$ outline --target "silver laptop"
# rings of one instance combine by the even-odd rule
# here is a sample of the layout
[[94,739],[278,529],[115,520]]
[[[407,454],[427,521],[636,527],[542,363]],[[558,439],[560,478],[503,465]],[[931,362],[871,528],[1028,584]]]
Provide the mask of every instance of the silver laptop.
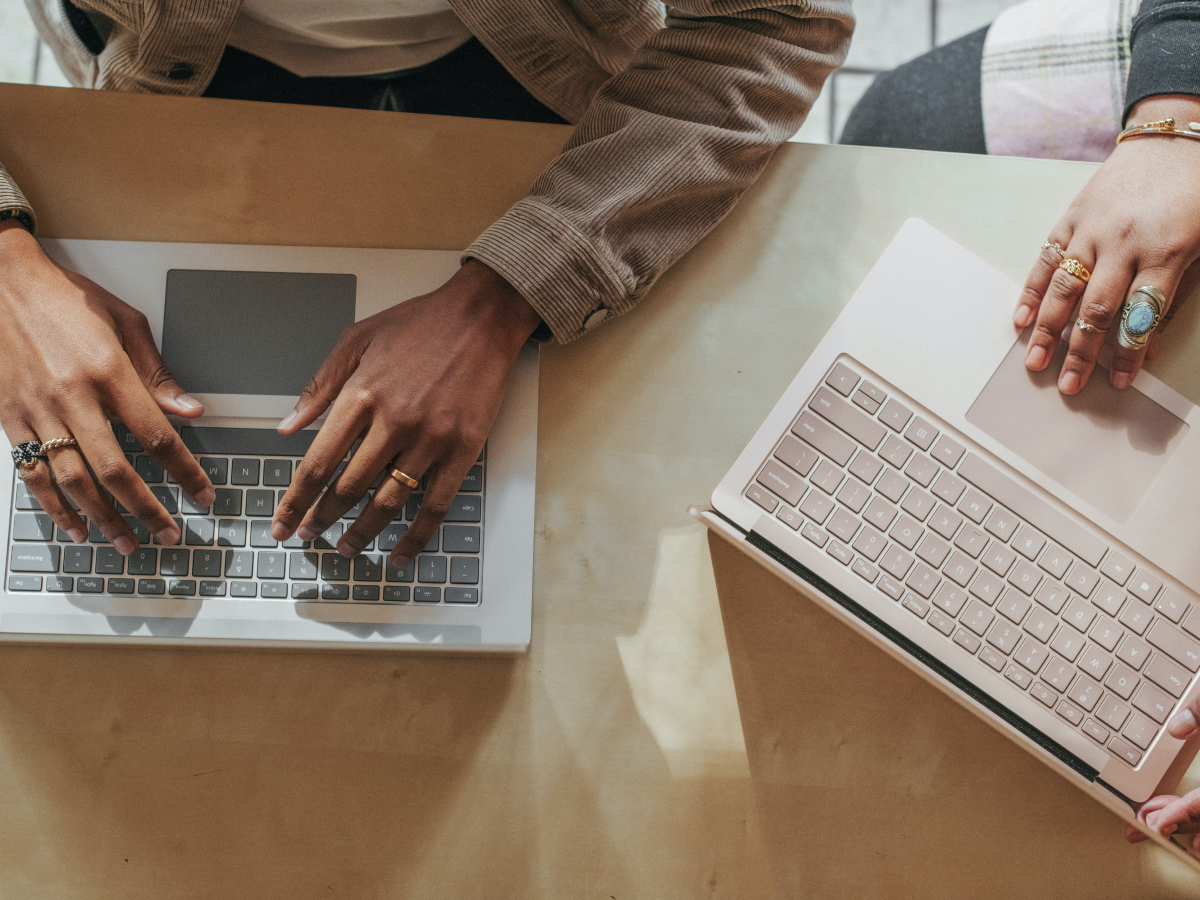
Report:
[[1022,364],[1027,340],[1011,323],[1018,287],[926,224],[912,219],[903,227],[711,496],[713,509],[699,514],[712,527],[1130,821],[1132,803],[1148,799],[1183,745],[1164,731],[1172,712],[1200,691],[1200,562],[1194,528],[1200,488],[1200,410],[1144,371],[1127,392],[1113,390],[1101,368],[1074,399],[1059,395],[1055,382],[1066,344],[1045,373],[1030,374]]
[[92,525],[87,544],[74,544],[54,526],[19,479],[7,453],[0,464],[0,531],[7,551],[0,607],[0,638],[33,641],[117,641],[129,643],[199,643],[520,651],[530,640],[538,372],[538,349],[531,343],[520,354],[510,391],[485,448],[460,489],[450,513],[423,553],[401,571],[387,563],[388,554],[413,521],[422,497],[418,488],[402,513],[353,561],[336,554],[336,542],[366,498],[314,542],[271,539],[270,517],[321,423],[286,437],[274,430],[346,325],[440,286],[459,266],[458,252],[45,240],[42,245],[54,259],[92,279],[146,314],[167,362],[182,386],[205,404],[203,418],[172,422],[217,489],[213,507],[200,507],[179,488],[120,422],[113,429],[134,468],[178,522],[184,538],[178,546],[164,547],[152,542],[144,525],[129,517],[141,545],[131,557],[122,557]]

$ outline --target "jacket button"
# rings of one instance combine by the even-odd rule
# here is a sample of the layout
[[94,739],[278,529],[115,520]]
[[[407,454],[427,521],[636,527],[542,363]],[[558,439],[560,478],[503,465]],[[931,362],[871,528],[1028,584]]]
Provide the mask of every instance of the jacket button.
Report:
[[601,307],[588,315],[583,324],[583,331],[590,331],[602,323],[607,318],[609,311],[608,309]]
[[193,67],[189,64],[180,62],[172,65],[167,74],[168,79],[179,81],[187,80],[193,77],[194,73]]

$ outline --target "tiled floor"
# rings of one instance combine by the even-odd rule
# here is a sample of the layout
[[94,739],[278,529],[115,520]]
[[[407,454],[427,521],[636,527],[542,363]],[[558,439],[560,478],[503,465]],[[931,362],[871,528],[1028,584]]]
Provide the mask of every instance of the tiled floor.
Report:
[[[946,43],[987,24],[1002,10],[1018,0],[854,0],[858,26],[846,66],[849,71],[838,72],[830,79],[795,141],[827,142],[839,132],[851,108],[874,78],[872,72],[889,69],[928,50],[935,43]],[[23,0],[0,0],[0,81],[62,85],[67,83],[51,54],[38,43]]]

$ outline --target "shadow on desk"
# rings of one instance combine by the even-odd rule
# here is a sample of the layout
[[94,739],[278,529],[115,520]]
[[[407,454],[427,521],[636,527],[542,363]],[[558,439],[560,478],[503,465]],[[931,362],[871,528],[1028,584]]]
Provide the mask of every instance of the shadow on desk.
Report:
[[[710,536],[710,546],[756,802],[777,895],[790,898],[833,897],[939,898],[1036,896],[1111,898],[1194,896],[1194,876],[1158,850],[1124,844],[1121,822],[1038,761],[898,663],[881,653],[721,538]],[[863,894],[862,885],[876,885],[876,892]]]

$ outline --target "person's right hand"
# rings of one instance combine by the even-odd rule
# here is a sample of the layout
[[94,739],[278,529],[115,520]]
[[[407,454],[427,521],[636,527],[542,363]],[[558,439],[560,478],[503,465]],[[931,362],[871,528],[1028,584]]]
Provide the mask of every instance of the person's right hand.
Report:
[[19,223],[0,222],[0,404],[0,424],[13,446],[26,441],[73,437],[79,445],[50,451],[50,467],[43,461],[19,471],[23,481],[58,527],[79,543],[88,539],[85,524],[66,498],[70,497],[122,555],[129,555],[139,546],[134,531],[113,504],[113,497],[145,524],[161,544],[179,542],[181,530],[126,459],[109,423],[119,418],[139,440],[146,453],[173,475],[183,490],[201,505],[210,505],[216,497],[210,481],[166,419],[163,411],[187,417],[201,416],[203,408],[174,382],[157,350],[145,316],[89,280],[54,263]]

